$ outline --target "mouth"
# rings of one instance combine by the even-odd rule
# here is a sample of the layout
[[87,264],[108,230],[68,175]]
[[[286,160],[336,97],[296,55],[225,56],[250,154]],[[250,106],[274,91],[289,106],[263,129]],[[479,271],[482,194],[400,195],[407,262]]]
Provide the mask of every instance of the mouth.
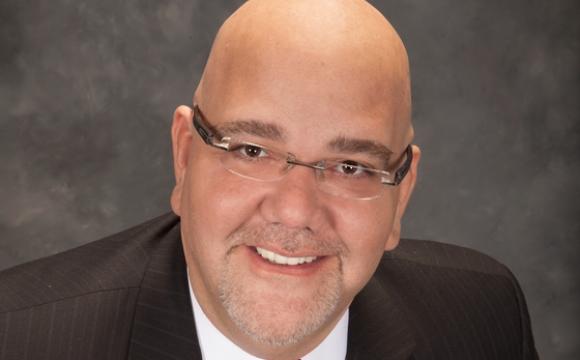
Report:
[[242,247],[244,253],[249,256],[251,267],[255,273],[269,279],[271,274],[275,274],[301,277],[312,276],[329,267],[337,257],[330,254],[299,253],[300,256],[292,256],[288,253],[281,254],[273,249],[267,249],[256,245],[252,246],[247,245]]
[[259,247],[254,247],[256,253],[260,255],[264,259],[270,262],[270,263],[278,265],[295,266],[306,264],[309,264],[317,260],[319,258],[316,256],[307,256],[295,257],[285,256],[269,250]]

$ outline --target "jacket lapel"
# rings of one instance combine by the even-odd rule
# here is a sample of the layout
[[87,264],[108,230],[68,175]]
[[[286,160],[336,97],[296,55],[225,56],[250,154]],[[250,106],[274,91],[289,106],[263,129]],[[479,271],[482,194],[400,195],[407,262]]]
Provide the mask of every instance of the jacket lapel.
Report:
[[347,360],[368,360],[372,359],[391,360],[407,360],[412,358],[412,353],[415,346],[414,335],[409,322],[405,314],[406,309],[404,305],[397,297],[396,287],[386,278],[379,279],[379,275],[375,275],[360,293],[354,299],[349,311],[349,325],[347,355]]
[[179,224],[175,223],[155,235],[156,240],[149,251],[151,257],[143,279],[137,301],[128,359],[134,360],[145,359],[177,359],[198,360],[202,359],[197,337],[191,305],[185,262],[181,241]]

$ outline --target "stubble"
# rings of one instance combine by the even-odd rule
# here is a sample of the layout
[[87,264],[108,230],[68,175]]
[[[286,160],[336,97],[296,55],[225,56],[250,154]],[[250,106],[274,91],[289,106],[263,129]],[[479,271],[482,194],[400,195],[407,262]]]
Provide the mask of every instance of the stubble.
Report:
[[[220,274],[219,292],[221,302],[229,316],[239,329],[255,341],[259,343],[275,347],[281,347],[295,344],[314,333],[330,321],[338,306],[343,289],[342,264],[338,255],[344,253],[344,247],[341,242],[315,238],[309,231],[289,229],[275,223],[257,228],[247,229],[242,228],[232,234],[229,238],[232,249],[227,253],[225,264]],[[274,243],[289,252],[296,251],[302,248],[316,249],[321,252],[337,254],[337,260],[320,275],[316,289],[310,296],[298,295],[293,291],[294,282],[290,283],[285,275],[272,275],[267,286],[259,285],[237,269],[232,259],[235,248],[246,243],[255,246]]]

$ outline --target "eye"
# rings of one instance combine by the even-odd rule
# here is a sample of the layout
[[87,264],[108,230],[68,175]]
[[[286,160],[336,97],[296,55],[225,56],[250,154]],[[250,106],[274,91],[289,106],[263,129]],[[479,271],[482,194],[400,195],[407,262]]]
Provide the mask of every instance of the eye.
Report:
[[238,153],[241,157],[252,159],[255,159],[268,156],[268,154],[265,149],[259,146],[255,145],[245,144],[243,144],[233,150]]
[[346,160],[338,163],[334,170],[343,175],[355,177],[369,176],[373,174],[369,171],[362,165],[357,162],[350,160]]

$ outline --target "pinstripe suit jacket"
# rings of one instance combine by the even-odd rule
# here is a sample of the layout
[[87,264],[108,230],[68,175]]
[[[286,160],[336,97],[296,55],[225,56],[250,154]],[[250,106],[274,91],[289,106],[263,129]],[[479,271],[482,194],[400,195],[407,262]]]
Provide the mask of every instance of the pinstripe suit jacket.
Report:
[[[201,359],[189,296],[178,218],[168,214],[121,233],[60,254],[15,267],[0,273],[0,360],[49,359],[59,360],[170,359]],[[385,254],[374,277],[352,303],[350,313],[347,359],[416,359],[537,359],[525,302],[517,282],[506,268],[488,257],[464,248],[425,241],[403,240],[397,250]]]

